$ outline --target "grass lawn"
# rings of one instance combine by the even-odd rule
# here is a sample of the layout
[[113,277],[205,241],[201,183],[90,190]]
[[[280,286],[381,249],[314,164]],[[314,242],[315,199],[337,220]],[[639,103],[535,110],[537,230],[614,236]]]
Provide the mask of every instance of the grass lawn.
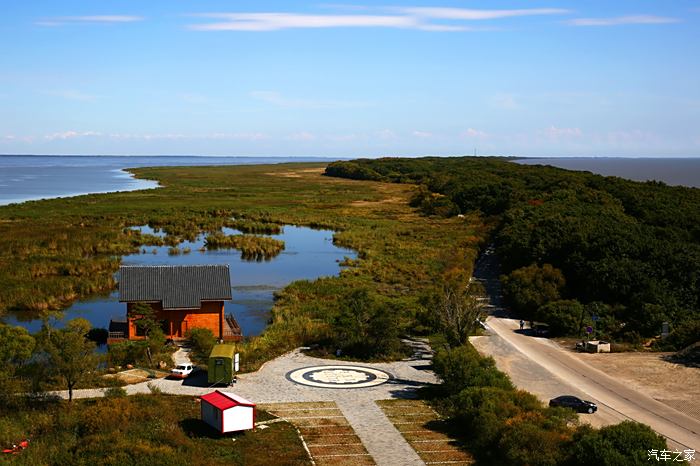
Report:
[[[293,426],[284,421],[269,424],[268,428],[221,436],[200,420],[200,401],[190,396],[142,395],[137,396],[76,401],[72,404],[62,403],[43,403],[17,412],[0,414],[0,441],[4,448],[25,438],[30,438],[30,447],[18,454],[0,458],[0,463],[9,459],[11,464],[33,465],[170,465],[304,465],[309,464],[309,458]],[[257,420],[262,421],[275,417],[258,409]]]

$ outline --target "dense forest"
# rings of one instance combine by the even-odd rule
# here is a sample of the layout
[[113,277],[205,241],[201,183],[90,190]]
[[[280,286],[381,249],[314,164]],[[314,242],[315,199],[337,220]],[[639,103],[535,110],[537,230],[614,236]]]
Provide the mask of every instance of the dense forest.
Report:
[[643,183],[544,166],[521,165],[502,158],[446,158],[428,157],[419,159],[393,158],[336,162],[328,166],[325,174],[336,177],[418,184],[411,203],[425,214],[445,217],[476,212],[497,225],[493,236],[503,267],[504,292],[514,310],[524,319],[547,322],[553,335],[579,335],[587,325],[594,326],[598,337],[640,344],[660,335],[663,322],[670,322],[671,334],[664,340],[653,341],[658,348],[679,349],[694,342],[700,334],[700,189],[670,186],[655,181]]

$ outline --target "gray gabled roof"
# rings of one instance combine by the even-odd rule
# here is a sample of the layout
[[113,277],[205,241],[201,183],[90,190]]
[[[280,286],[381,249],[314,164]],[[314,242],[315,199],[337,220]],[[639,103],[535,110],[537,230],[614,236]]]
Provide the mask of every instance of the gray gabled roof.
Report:
[[188,309],[199,308],[203,300],[232,300],[231,290],[230,273],[228,265],[196,265],[194,266],[120,266],[119,297],[119,302],[149,302],[158,301],[162,302],[163,309]]

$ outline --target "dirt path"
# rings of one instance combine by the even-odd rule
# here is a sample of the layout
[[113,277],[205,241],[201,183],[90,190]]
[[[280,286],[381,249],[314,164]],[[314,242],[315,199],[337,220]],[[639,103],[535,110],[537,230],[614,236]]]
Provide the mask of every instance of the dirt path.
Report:
[[600,414],[594,418],[597,424],[613,423],[626,419],[632,419],[646,424],[668,439],[672,448],[700,450],[700,422],[664,404],[593,367],[582,360],[573,356],[550,340],[533,337],[518,331],[518,320],[508,318],[505,310],[501,305],[500,287],[497,278],[497,261],[491,250],[477,263],[475,278],[483,282],[491,299],[491,315],[487,320],[487,326],[495,338],[502,340],[494,342],[483,341],[483,337],[474,341],[477,347],[489,355],[493,353],[500,365],[512,378],[515,384],[540,396],[544,400],[556,394],[578,394],[599,404]]

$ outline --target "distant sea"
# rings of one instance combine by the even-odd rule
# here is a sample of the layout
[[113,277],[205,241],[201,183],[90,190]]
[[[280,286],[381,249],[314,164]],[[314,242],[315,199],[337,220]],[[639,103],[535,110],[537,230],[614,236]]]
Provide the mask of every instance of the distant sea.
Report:
[[311,157],[216,157],[194,156],[26,156],[0,155],[0,205],[4,205],[32,200],[74,196],[84,194],[134,190],[154,188],[159,185],[154,181],[136,179],[123,169],[128,168],[159,166],[235,165],[268,164],[295,162],[330,161],[331,159]]
[[652,180],[661,181],[669,185],[679,185],[691,187],[700,187],[700,158],[626,158],[604,157],[579,157],[563,158],[527,158],[515,160],[517,163],[529,165],[549,165],[570,170],[587,171],[606,176],[614,176],[639,181],[648,181]]

